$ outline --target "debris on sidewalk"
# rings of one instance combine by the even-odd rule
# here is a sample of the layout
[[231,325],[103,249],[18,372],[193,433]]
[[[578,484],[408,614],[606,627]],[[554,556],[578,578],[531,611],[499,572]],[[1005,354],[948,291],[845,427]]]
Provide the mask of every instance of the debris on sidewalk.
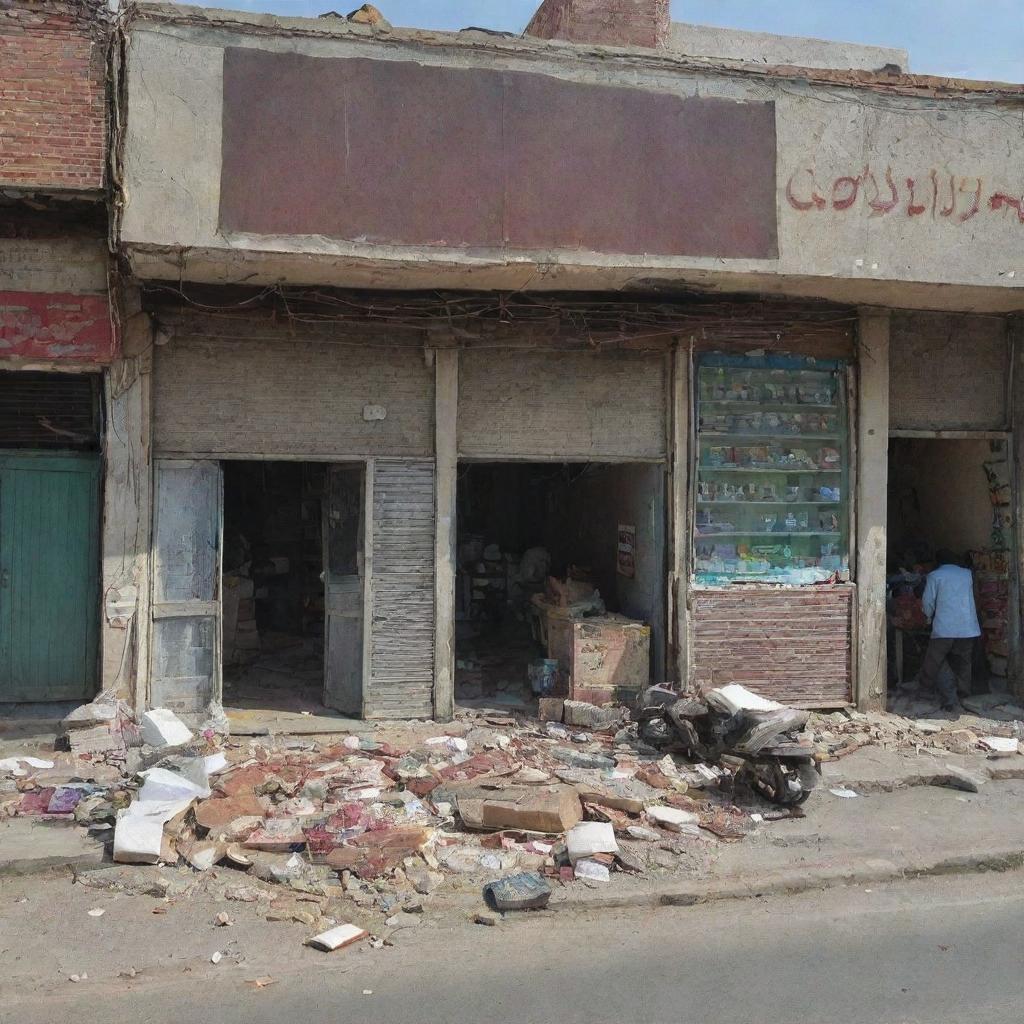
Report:
[[1019,741],[1017,737],[984,736],[980,738],[979,743],[982,749],[990,752],[997,756],[1009,756],[1019,753]]
[[[485,893],[484,924],[497,923],[496,912],[545,907],[556,885],[572,892],[616,883],[623,873],[704,872],[723,844],[743,841],[764,823],[799,813],[768,804],[742,778],[738,759],[701,760],[646,743],[641,722],[626,722],[621,708],[548,706],[566,725],[518,712],[466,711],[442,730],[435,722],[377,727],[375,733],[320,737],[229,737],[216,727],[194,729],[164,708],[145,713],[138,723],[124,702],[104,696],[68,716],[64,742],[51,758],[21,755],[0,760],[0,814],[72,822],[105,841],[117,866],[90,873],[83,885],[149,894],[162,901],[156,913],[195,891],[210,891],[227,906],[248,903],[264,920],[301,922],[314,937],[329,936],[350,920],[352,943],[372,936],[369,948],[382,948],[400,928],[414,927],[449,895]],[[839,757],[854,747],[891,741],[942,750],[966,744],[979,754],[1019,757],[1015,723],[942,720],[937,733],[909,720],[849,711],[809,716],[805,732],[824,758]],[[976,791],[986,779],[948,766],[949,784]],[[228,927],[234,920],[225,909],[214,917],[218,927]],[[724,688],[735,701],[748,702],[747,690]],[[678,694],[661,687],[665,701],[680,703]],[[857,794],[837,785],[835,795]]]
[[343,924],[307,939],[307,945],[329,952],[343,948],[369,937],[366,931],[352,924]]
[[949,774],[949,783],[952,787],[964,790],[968,792],[977,793],[990,780],[978,773],[950,764],[946,764],[943,769]]
[[526,910],[541,909],[548,904],[551,894],[550,886],[538,873],[528,872],[509,876],[487,884],[484,888],[484,895],[487,902],[499,911]]
[[181,719],[168,709],[158,708],[142,714],[139,724],[142,742],[156,748],[168,746],[181,746],[190,742],[193,738],[193,734]]

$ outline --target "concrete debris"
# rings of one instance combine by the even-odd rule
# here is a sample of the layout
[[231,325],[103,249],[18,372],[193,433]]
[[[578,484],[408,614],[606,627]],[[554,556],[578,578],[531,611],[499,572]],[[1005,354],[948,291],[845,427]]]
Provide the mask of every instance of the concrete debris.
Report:
[[[572,889],[621,883],[621,874],[706,869],[720,844],[742,841],[759,821],[775,820],[768,808],[741,785],[730,762],[697,763],[646,746],[633,723],[603,732],[589,705],[569,709],[573,724],[586,719],[585,731],[513,713],[467,710],[450,726],[381,727],[380,736],[295,737],[231,737],[212,729],[198,729],[186,742],[174,717],[150,712],[145,730],[120,703],[105,700],[68,723],[64,749],[46,759],[27,755],[0,760],[0,814],[62,820],[109,839],[116,866],[79,878],[90,887],[150,895],[160,901],[157,912],[202,886],[230,902],[251,902],[266,920],[300,922],[319,937],[347,919],[385,946],[396,929],[413,927],[452,893],[485,890],[491,913],[545,906],[556,884]],[[1018,757],[1018,722],[963,716],[948,720],[922,709],[916,718],[850,711],[812,715],[805,731],[828,761],[863,746],[940,750],[969,749],[978,756]],[[935,778],[975,792],[987,779],[938,760]],[[226,910],[215,922],[225,928],[233,920]]]
[[845,711],[828,714],[812,713],[804,733],[814,742],[818,758],[824,761],[840,759],[864,747],[912,751],[929,750],[965,755],[985,752],[984,737],[991,736],[1008,739],[1024,737],[1024,711],[1011,702],[1009,697],[985,700],[965,698],[964,707],[978,708],[984,716],[972,714],[942,717],[937,701],[913,700],[905,696],[897,696],[890,705],[896,710],[889,712],[867,712]]
[[610,881],[610,872],[608,867],[594,859],[584,858],[575,863],[574,868],[575,878],[586,881],[602,883]]
[[367,3],[347,15],[347,20],[357,24],[363,24],[378,28],[389,28],[390,24],[378,9],[373,5]]
[[604,731],[618,729],[626,716],[626,710],[620,706],[610,706],[600,707],[586,702],[571,700],[564,701],[563,720],[566,725],[596,731]]
[[944,767],[944,771],[948,773],[950,786],[970,792],[977,793],[990,780],[979,773],[970,771],[947,763]]
[[1007,737],[987,736],[980,738],[979,742],[982,749],[992,752],[995,756],[1007,756],[1019,753],[1019,740],[1015,737]]
[[595,854],[603,853],[615,854],[618,850],[613,827],[610,823],[596,822],[583,822],[573,827],[566,836],[567,853],[571,863],[575,865],[578,860],[590,858]]
[[483,888],[486,901],[498,911],[542,909],[548,904],[551,894],[550,885],[537,873],[521,873],[489,883]]
[[659,806],[647,807],[646,814],[649,821],[670,831],[681,831],[683,826],[699,824],[700,818],[696,813],[669,806]]
[[193,734],[180,718],[168,709],[158,708],[146,712],[141,716],[139,724],[143,742],[153,747],[182,746],[193,740]]

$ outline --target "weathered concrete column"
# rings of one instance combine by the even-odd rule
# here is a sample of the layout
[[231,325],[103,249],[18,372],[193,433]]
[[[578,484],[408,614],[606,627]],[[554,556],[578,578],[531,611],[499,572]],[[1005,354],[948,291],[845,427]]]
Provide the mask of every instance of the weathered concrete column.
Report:
[[1021,627],[1024,622],[1024,501],[1024,472],[1021,467],[1024,456],[1024,317],[1017,316],[1009,318],[1008,329],[1011,358],[1010,403],[1012,422],[1011,482],[1014,524],[1013,555],[1015,563],[1010,573],[1010,600],[1007,628],[1009,639],[1008,683],[1011,692],[1019,697],[1024,696],[1024,653],[1022,649]]
[[690,463],[689,436],[690,410],[690,354],[687,347],[681,342],[676,345],[672,355],[671,402],[670,420],[671,424],[671,492],[669,497],[672,519],[671,525],[672,553],[669,604],[674,620],[670,627],[674,642],[675,665],[678,681],[686,689],[689,683],[689,618],[688,613],[690,524],[689,519],[689,485]]
[[858,337],[858,358],[859,380],[857,417],[856,524],[857,644],[855,654],[855,702],[860,710],[884,707],[886,697],[886,604],[885,599],[887,542],[890,314],[886,310],[863,309],[860,313]]
[[435,351],[435,417],[436,501],[435,536],[435,636],[434,713],[437,720],[446,721],[454,716],[455,690],[455,663],[454,634],[457,448],[458,350],[454,348],[440,348]]
[[105,376],[107,421],[104,448],[104,483],[102,549],[101,668],[102,689],[112,690],[139,709],[145,706],[148,690],[149,554],[151,521],[151,396],[152,344],[149,316],[138,312],[124,325],[122,357],[112,364]]

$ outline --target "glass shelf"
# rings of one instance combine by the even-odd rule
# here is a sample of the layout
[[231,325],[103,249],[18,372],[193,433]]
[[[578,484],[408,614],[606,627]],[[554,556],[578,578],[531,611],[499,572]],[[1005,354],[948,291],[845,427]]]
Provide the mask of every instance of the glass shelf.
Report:
[[701,435],[702,440],[714,441],[730,439],[743,442],[749,445],[752,440],[781,441],[839,441],[842,437],[838,432],[821,434],[802,434],[782,432],[760,432],[752,431],[744,433],[731,432],[723,433],[703,431]]
[[709,354],[700,356],[695,374],[697,425],[696,466],[697,484],[694,502],[694,579],[698,585],[736,581],[799,585],[849,578],[848,547],[846,368],[843,362],[784,355],[744,356]]
[[834,507],[841,504],[841,501],[807,500],[795,499],[791,501],[761,500],[763,499],[729,500],[718,499],[712,500],[698,499],[697,504],[701,506],[729,506],[752,507],[765,507],[814,506],[829,506]]
[[841,469],[826,469],[810,467],[790,468],[772,467],[712,466],[701,464],[697,467],[699,472],[732,472],[755,473],[769,473],[785,475],[804,474],[812,475],[833,473],[840,474],[845,472]]
[[804,537],[840,537],[841,533],[834,531],[815,531],[803,530],[779,531],[725,531],[709,533],[703,533],[698,530],[696,536],[702,540],[713,538],[732,537],[774,537],[781,538]]
[[701,404],[706,407],[720,408],[732,410],[751,410],[773,412],[799,412],[803,411],[816,412],[840,412],[840,406],[833,404],[760,402],[749,400],[703,400]]

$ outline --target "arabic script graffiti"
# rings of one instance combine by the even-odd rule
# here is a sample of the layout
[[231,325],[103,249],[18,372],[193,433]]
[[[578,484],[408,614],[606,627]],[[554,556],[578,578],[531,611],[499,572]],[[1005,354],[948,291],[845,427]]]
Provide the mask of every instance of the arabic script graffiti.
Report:
[[897,175],[889,165],[880,176],[868,165],[859,173],[838,176],[823,187],[812,168],[806,166],[794,172],[787,181],[785,191],[787,202],[793,209],[803,212],[831,210],[842,211],[855,209],[864,215],[878,217],[894,213],[912,217],[944,218],[960,225],[977,216],[984,209],[996,213],[1014,211],[1016,222],[1024,224],[1024,195],[1017,196],[1001,191],[986,193],[983,178],[941,173],[932,168],[926,178]]

